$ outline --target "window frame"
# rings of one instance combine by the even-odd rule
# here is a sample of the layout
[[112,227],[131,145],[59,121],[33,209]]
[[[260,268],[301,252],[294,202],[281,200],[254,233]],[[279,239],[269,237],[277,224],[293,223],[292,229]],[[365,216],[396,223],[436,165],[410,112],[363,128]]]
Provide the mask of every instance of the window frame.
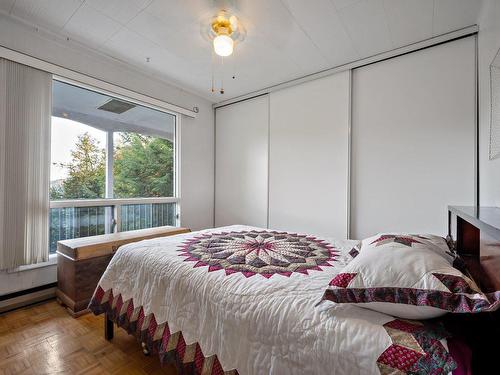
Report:
[[[82,199],[60,200],[49,200],[49,209],[58,208],[68,208],[112,206],[114,220],[112,229],[109,233],[116,233],[120,231],[121,223],[121,210],[123,205],[142,204],[176,203],[175,218],[175,226],[181,226],[180,167],[180,156],[181,118],[180,114],[157,106],[153,104],[131,98],[102,88],[59,76],[54,74],[52,80],[57,81],[109,96],[174,116],[175,120],[174,131],[174,189],[172,197],[159,197],[115,198],[107,197],[100,199]],[[108,168],[114,164],[111,156],[110,160],[106,159],[106,195],[108,195],[108,190],[113,184],[113,169]],[[113,143],[108,140],[113,137],[114,132],[107,132],[106,155],[113,155]]]

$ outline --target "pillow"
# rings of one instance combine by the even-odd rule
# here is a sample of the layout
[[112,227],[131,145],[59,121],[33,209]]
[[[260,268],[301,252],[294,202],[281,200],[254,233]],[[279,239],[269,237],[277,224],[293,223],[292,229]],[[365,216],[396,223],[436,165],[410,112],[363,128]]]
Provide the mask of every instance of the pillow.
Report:
[[442,237],[430,234],[418,234],[396,233],[380,233],[361,241],[360,249],[380,246],[386,244],[394,243],[404,245],[426,246],[428,249],[433,251],[437,254],[443,256],[451,265],[456,257],[456,255],[450,248],[446,239]]
[[443,315],[447,312],[462,313],[471,313],[496,310],[500,304],[500,292],[484,295],[473,281],[452,266],[452,259],[439,241],[433,236],[381,234],[362,241],[360,253],[330,282],[322,299],[340,303],[349,303],[405,319],[427,319]]

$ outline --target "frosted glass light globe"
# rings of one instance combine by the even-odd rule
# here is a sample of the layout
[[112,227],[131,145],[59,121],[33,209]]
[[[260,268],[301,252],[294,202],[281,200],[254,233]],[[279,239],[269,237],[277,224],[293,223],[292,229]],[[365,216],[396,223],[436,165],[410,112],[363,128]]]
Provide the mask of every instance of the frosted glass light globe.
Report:
[[226,35],[219,35],[214,38],[213,43],[214,50],[217,55],[224,57],[229,56],[233,53],[233,49],[234,43],[232,38]]

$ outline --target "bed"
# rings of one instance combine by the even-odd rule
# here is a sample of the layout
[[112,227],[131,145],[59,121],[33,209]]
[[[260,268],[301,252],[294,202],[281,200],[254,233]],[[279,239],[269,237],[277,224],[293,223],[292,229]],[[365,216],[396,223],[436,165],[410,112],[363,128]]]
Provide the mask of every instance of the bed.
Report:
[[439,321],[410,321],[352,305],[339,305],[322,299],[325,287],[357,254],[359,242],[272,231],[248,226],[230,226],[169,237],[152,239],[124,246],[118,251],[100,281],[89,307],[95,314],[106,313],[107,339],[112,338],[113,322],[138,338],[147,352],[158,353],[162,362],[174,362],[181,373],[216,374],[408,374],[415,358],[427,355],[432,361],[421,361],[419,366],[424,366],[425,373],[448,373],[457,366],[449,352],[449,334]]

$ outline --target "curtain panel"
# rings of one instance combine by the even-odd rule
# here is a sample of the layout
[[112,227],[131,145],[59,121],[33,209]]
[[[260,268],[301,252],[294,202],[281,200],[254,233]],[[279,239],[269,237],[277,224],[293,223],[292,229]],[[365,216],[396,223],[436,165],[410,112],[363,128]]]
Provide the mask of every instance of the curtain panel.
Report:
[[52,75],[42,71],[4,59],[0,59],[0,269],[6,269],[48,261],[48,244],[49,226],[48,221],[49,203],[50,153],[52,82]]

